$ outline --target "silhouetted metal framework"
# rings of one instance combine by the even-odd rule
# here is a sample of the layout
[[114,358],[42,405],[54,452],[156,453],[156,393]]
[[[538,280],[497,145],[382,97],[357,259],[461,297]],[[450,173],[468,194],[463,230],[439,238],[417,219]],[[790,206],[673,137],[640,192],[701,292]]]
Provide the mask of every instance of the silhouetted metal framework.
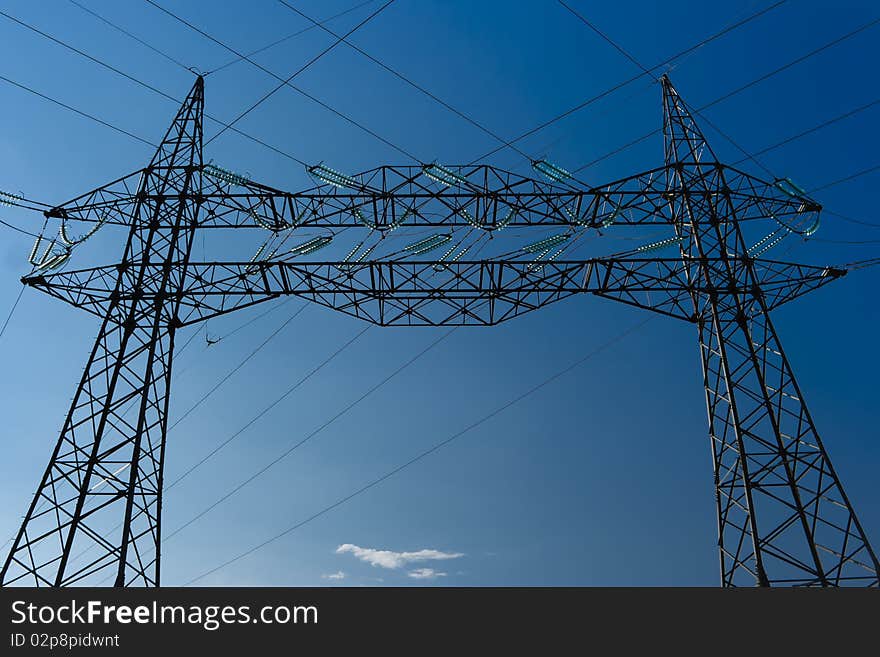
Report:
[[[46,212],[47,217],[69,224],[125,226],[129,236],[119,264],[58,272],[36,271],[23,282],[101,317],[101,327],[54,452],[2,570],[2,583],[59,586],[93,582],[112,571],[117,586],[160,584],[162,474],[175,330],[281,296],[296,295],[380,325],[492,325],[572,295],[590,293],[694,323],[699,333],[717,497],[722,585],[878,585],[879,564],[826,455],[769,316],[770,310],[842,276],[845,270],[762,259],[747,247],[742,228],[754,221],[768,221],[781,232],[809,232],[821,206],[784,180],[767,182],[719,162],[668,79],[663,79],[665,165],[600,187],[589,187],[561,173],[546,183],[488,166],[385,166],[350,177],[322,168],[322,185],[298,194],[278,190],[202,163],[203,80],[199,77],[149,166]],[[613,225],[668,226],[674,233],[675,257],[652,257],[653,247],[609,256],[568,259],[552,247],[586,231],[598,233]],[[257,228],[271,235],[249,262],[195,262],[191,254],[196,231],[221,228]],[[480,240],[514,228],[567,231],[511,252],[478,259],[467,244],[450,256],[474,231]],[[449,231],[381,256],[387,236],[401,226]],[[347,228],[366,234],[346,255],[319,260],[305,258]],[[281,253],[287,237],[307,228],[330,232]],[[465,237],[438,258],[417,257],[464,232]]]

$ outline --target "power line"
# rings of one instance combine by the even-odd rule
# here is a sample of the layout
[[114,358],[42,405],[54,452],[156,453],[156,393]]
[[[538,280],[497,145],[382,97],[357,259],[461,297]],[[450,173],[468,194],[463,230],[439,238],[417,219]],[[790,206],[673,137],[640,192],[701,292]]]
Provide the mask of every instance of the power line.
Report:
[[[852,109],[784,139],[755,152],[754,155],[761,155],[781,147],[839,122],[880,104],[880,98],[868,103]],[[742,163],[750,159],[746,157],[734,162],[734,166]]]
[[190,72],[190,68],[172,56],[156,47],[141,39],[132,33],[90,9],[84,6],[75,0],[69,0],[72,4],[114,29],[125,35],[176,65]]
[[[876,165],[855,173],[819,186],[809,190],[811,194],[857,178],[874,172],[880,169],[880,165]],[[832,211],[825,209],[824,212],[850,223],[875,228],[880,228],[880,224],[857,219]],[[812,238],[821,241],[828,241],[829,243],[850,244],[874,244],[879,240],[852,241],[832,241],[821,238]]]
[[856,270],[874,266],[880,265],[880,258],[871,258],[873,259],[862,260],[847,264],[847,268],[852,270]]
[[27,198],[26,197],[16,194],[3,193],[0,189],[0,195],[3,195],[2,202],[5,205],[27,209],[37,212],[41,212],[51,207],[50,205],[42,202]]
[[227,381],[258,353],[287,326],[300,314],[308,307],[307,304],[303,304],[298,310],[289,317],[274,331],[223,377],[197,401],[169,426],[169,430],[174,428],[179,424],[203,403]]
[[286,299],[279,304],[270,304],[270,307],[257,315],[241,324],[229,332],[222,335],[220,339],[224,340],[229,338],[271,313],[276,311],[285,305],[290,299]]
[[[272,74],[276,79],[280,79],[281,83],[263,96],[257,101],[235,118],[232,123],[236,123],[263,103],[278,91],[285,86],[290,86],[291,80],[295,78],[328,53],[337,47],[345,37],[340,37],[319,53],[313,57],[299,68],[292,74],[286,78],[282,79],[278,76]],[[348,31],[345,36],[348,36],[354,33],[369,22],[394,2],[396,0],[389,0],[367,17]],[[225,127],[208,140],[206,143],[210,143],[225,132]],[[146,0],[155,6],[156,3],[152,0]],[[246,58],[248,62],[254,64],[253,60]],[[269,72],[265,67],[258,66],[263,70]]]
[[[255,323],[261,319],[283,307],[292,299],[289,297],[278,303],[272,303],[268,304],[269,307],[262,312],[241,324],[229,332],[218,337],[218,341],[222,341],[227,339]],[[204,329],[207,336],[207,321],[188,339],[187,344],[199,333]],[[182,371],[177,372],[176,377],[181,377],[184,373],[190,369],[191,365],[187,365]],[[205,350],[209,347],[206,345]]]
[[[644,77],[646,73],[640,73],[617,84],[596,95],[591,97],[531,129],[520,134],[516,137],[475,159],[482,160],[576,113],[622,88]],[[784,4],[787,0],[780,0],[732,24],[694,44],[670,56],[651,67],[652,71],[668,65],[760,17]]]
[[459,431],[432,446],[354,491],[303,520],[289,527],[232,558],[186,582],[183,586],[188,586],[221,569],[249,555],[339,507],[434,453],[534,394],[543,388],[591,359],[642,327],[654,318],[649,317],[615,336],[564,368],[556,372],[539,383],[478,419]]
[[771,177],[776,178],[775,174],[753,154],[742,146],[725,131],[723,130],[712,121],[699,109],[694,108],[681,99],[682,104],[694,114],[707,124],[731,144],[744,155],[746,159],[750,160]]
[[17,296],[15,301],[12,306],[3,325],[0,329],[0,337],[1,339],[13,316],[16,309],[22,297],[25,287],[23,284]]
[[[300,440],[226,493],[210,505],[171,532],[164,540],[167,540],[192,524],[259,477],[337,420],[346,414],[352,409],[418,360],[454,332],[457,328],[453,328],[444,333],[415,355],[409,359],[380,381]],[[296,386],[291,387],[245,426],[249,426],[290,394]]]
[[878,164],[862,170],[842,178],[830,182],[810,190],[810,193],[821,191],[840,184],[880,170],[880,164]]
[[644,66],[626,50],[620,46],[595,25],[574,9],[562,0],[556,0],[559,4],[572,14],[614,48],[632,63],[641,69],[644,74],[657,79],[657,76],[653,75],[650,70]]
[[[152,0],[145,0],[149,3],[201,35],[243,59],[272,77],[282,82],[236,118],[232,123],[238,121],[283,87],[287,86],[320,105],[332,113],[362,130],[394,149],[417,162],[421,161],[410,153],[349,116],[336,109],[297,86],[291,83],[290,80],[338,44],[339,40],[320,53],[287,79],[282,78],[273,72],[216,38],[173,13],[163,8]],[[344,35],[348,36],[365,24],[395,1],[388,1]],[[225,131],[225,128],[205,142],[206,146]],[[305,166],[309,166],[305,163],[301,162]]]
[[68,110],[97,123],[152,147],[158,147],[156,144],[135,134],[88,113],[38,91],[21,83],[15,81],[0,74],[0,79],[12,85]]
[[[373,56],[361,48],[335,33],[284,0],[278,0],[281,4],[312,23],[314,27],[319,27],[324,31],[334,37],[413,88],[483,132],[503,144],[507,144],[507,140],[440,98],[424,87]],[[524,157],[531,160],[530,156],[515,146],[508,144],[511,148]]]
[[[823,184],[808,191],[811,194],[874,172],[880,169],[880,165],[873,166],[842,178]],[[876,228],[880,228],[880,224],[853,218],[834,211],[828,210],[823,208],[823,212],[847,222],[868,227]],[[829,239],[821,238],[811,238],[812,241],[816,241],[841,244],[873,244],[878,240],[853,241],[827,240]]]
[[34,238],[39,238],[38,234],[32,233],[13,224],[9,223],[4,220],[0,219],[0,225],[4,226],[20,233]]
[[[110,71],[127,79],[159,96],[173,102],[179,106],[181,101],[153,86],[75,47],[27,23],[0,10],[0,15],[33,32],[69,50]],[[241,130],[236,127],[231,127],[233,132],[300,164],[307,165],[304,161]],[[225,121],[204,112],[204,117],[222,126],[226,125]]]
[[[293,392],[319,372],[368,331],[372,327],[369,325],[356,334],[289,388],[278,398],[260,412],[225,440],[188,468],[172,482],[164,486],[165,491],[169,490],[179,483],[224,448]],[[194,522],[234,494],[248,483],[259,476],[275,463],[272,463],[210,506],[165,537],[163,543],[190,524]],[[308,440],[312,436],[308,436],[277,460],[279,460]],[[85,550],[75,557],[78,558],[89,550]],[[169,427],[177,426],[179,420]],[[114,529],[118,528],[119,524]]]
[[[697,108],[696,112],[701,112],[723,101],[804,61],[839,44],[880,23],[880,18],[868,22],[853,30],[795,59],[732,90]],[[591,167],[632,147],[661,132],[661,129],[655,129],[575,169],[572,173],[577,173]]]
[[[267,315],[276,311],[290,301],[290,297],[279,303],[270,303],[268,308],[259,314],[236,327],[228,333],[219,337],[217,341],[221,341],[231,337],[240,331],[257,322]],[[204,322],[196,332],[191,335],[187,341],[187,345],[200,333],[204,330],[206,338],[208,333],[208,323]],[[193,365],[189,364],[181,370],[174,374],[178,378],[182,377]],[[202,352],[206,351],[210,345],[206,345]]]
[[[261,53],[273,47],[311,30],[315,29],[316,25],[311,25],[298,31],[281,38],[267,45],[247,53],[245,57],[249,58]],[[375,2],[377,0],[365,0],[345,10],[320,21],[320,25],[325,24]],[[239,62],[246,58],[240,56],[228,62],[209,71],[206,76],[220,71]]]
[[815,238],[815,237],[810,239],[813,241],[824,243],[844,245],[871,245],[880,243],[880,239],[862,240],[839,240],[824,238]]
[[851,38],[875,26],[880,22],[880,18],[876,18],[837,38],[819,47],[812,50],[790,62],[759,77],[713,100],[700,108],[702,110],[707,109],[749,88],[774,76],[783,71]]
[[865,226],[877,228],[880,228],[880,224],[874,223],[852,218],[830,210],[824,209],[823,208],[823,212],[844,220],[848,222]]
[[[613,47],[632,63],[642,70],[644,74],[654,77],[659,81],[639,60],[605,33],[579,13],[572,8],[562,0],[557,0],[559,4],[566,9]],[[720,134],[752,161],[772,176],[774,174],[768,168],[755,157],[742,147],[731,137],[713,123],[698,110],[688,106],[688,109]]]
[[313,377],[368,331],[372,327],[369,325],[346,342],[319,364],[302,377],[294,384],[286,390],[284,394],[250,420],[238,430],[191,466],[166,487],[166,490],[171,488],[189,475],[195,470],[206,462],[230,443],[248,428],[260,419],[280,402]]
[[180,351],[174,355],[179,358],[182,353],[190,344],[198,334],[201,330],[201,326],[200,328],[193,332],[190,336],[181,347]]
[[70,50],[94,63],[99,65],[179,105],[180,101],[172,96],[147,83],[144,82],[125,72],[90,55],[84,51],[69,44],[7,13],[0,10],[0,15],[33,32],[65,48]]

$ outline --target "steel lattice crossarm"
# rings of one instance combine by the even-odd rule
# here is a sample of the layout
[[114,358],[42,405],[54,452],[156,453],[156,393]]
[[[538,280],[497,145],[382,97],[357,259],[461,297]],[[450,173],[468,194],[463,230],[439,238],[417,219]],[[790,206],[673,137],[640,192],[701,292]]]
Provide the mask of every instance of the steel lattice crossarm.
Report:
[[[204,190],[191,190],[187,200],[204,204],[206,209],[199,228],[251,227],[280,231],[298,227],[348,228],[367,227],[381,232],[402,226],[473,227],[487,231],[524,226],[584,226],[603,229],[613,225],[671,225],[670,204],[675,198],[721,194],[728,198],[740,221],[774,219],[798,232],[814,223],[821,206],[785,181],[765,181],[734,168],[716,162],[727,184],[711,193],[688,189],[669,190],[665,181],[677,165],[664,166],[591,189],[571,177],[544,182],[486,165],[462,165],[384,166],[348,177],[321,165],[307,169],[311,175],[332,181],[301,192],[281,191],[212,165],[204,165]],[[137,201],[162,201],[165,196],[137,190],[147,169],[131,174],[45,212],[48,217],[92,224],[130,225]]]
[[[348,264],[333,262],[190,263],[185,284],[176,295],[181,315],[175,319],[178,328],[282,296],[298,296],[383,326],[398,325],[492,325],[576,294],[592,293],[689,321],[695,321],[690,292],[709,293],[712,289],[700,280],[690,281],[680,258],[655,258],[627,256],[577,261],[475,261],[444,263],[397,261]],[[159,295],[148,290],[121,292],[115,289],[119,266],[105,267],[26,277],[23,282],[103,318],[116,302],[134,300],[159,301]],[[845,275],[845,269],[763,260],[750,263],[760,282],[759,289],[740,287],[733,290],[739,294],[761,294],[770,310]],[[161,265],[150,266],[157,274]]]
[[[199,77],[147,167],[45,212],[58,236],[38,239],[29,258],[36,269],[22,281],[100,317],[101,327],[54,451],[0,574],[2,585],[21,583],[56,586],[99,583],[109,573],[117,586],[160,584],[162,476],[175,336],[178,328],[291,294],[380,325],[492,325],[568,297],[593,294],[694,323],[698,333],[712,446],[722,585],[877,585],[880,566],[819,438],[769,316],[770,310],[841,277],[844,269],[764,259],[763,255],[792,233],[807,236],[817,229],[820,205],[787,179],[766,181],[720,163],[668,79],[663,80],[665,161],[662,166],[607,184],[589,187],[544,159],[532,163],[542,181],[484,165],[385,166],[350,176],[320,164],[307,168],[317,185],[301,192],[283,192],[202,160],[203,79]],[[108,265],[70,269],[71,256],[103,226],[126,235],[121,255]],[[196,256],[196,235],[212,239],[213,259]]]

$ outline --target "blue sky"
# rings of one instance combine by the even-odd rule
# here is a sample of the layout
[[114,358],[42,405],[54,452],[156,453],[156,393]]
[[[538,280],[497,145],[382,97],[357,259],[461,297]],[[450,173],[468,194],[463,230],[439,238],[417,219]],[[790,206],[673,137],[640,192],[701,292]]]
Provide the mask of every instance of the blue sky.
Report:
[[[303,527],[198,582],[207,585],[715,585],[718,581],[712,474],[696,337],[693,327],[658,317],[539,391],[413,466]],[[594,298],[575,298],[490,329],[459,329],[276,466],[166,542],[162,583],[181,584],[313,514],[471,423],[646,318],[642,312]],[[516,135],[638,73],[638,69],[555,2],[398,0],[351,38],[359,46],[502,136]],[[862,270],[774,313],[775,322],[836,469],[875,547],[880,545],[876,384],[877,269]],[[0,542],[14,533],[52,448],[98,325],[94,318],[28,289],[0,342],[4,459],[0,488]],[[435,340],[445,329],[371,328],[338,358],[166,495],[164,526],[169,533],[320,425]],[[0,189],[57,204],[147,163],[150,147],[0,81],[4,128],[0,134]],[[741,145],[754,152],[880,98],[878,24],[710,108],[705,115]],[[346,316],[311,305],[168,436],[166,479],[170,482],[365,326]],[[468,162],[495,148],[495,141],[349,49],[339,47],[298,77],[297,84],[425,161]],[[681,60],[670,73],[681,95],[698,107],[878,17],[875,2],[788,2]],[[176,109],[174,104],[0,16],[3,75],[154,142],[160,138]],[[382,163],[413,163],[398,152],[286,88],[244,119],[239,127],[304,160],[355,173]],[[642,62],[653,64],[771,3],[670,2],[571,3]],[[574,169],[661,125],[660,90],[645,78],[521,142],[522,150]],[[37,3],[10,0],[2,10],[180,99],[192,85],[192,75],[64,0]],[[768,168],[810,189],[877,165],[879,104],[761,156]],[[177,362],[172,401],[172,422],[301,306],[292,300],[210,348],[199,335]],[[236,49],[251,51],[307,26],[306,21],[275,1],[212,2],[159,2]],[[210,71],[232,59],[229,53],[141,1],[77,0],[187,65]],[[794,240],[784,257],[815,264],[845,263],[878,255],[880,230],[826,215],[813,241]],[[217,162],[280,188],[298,190],[312,185],[299,165],[228,132],[205,151]],[[206,111],[229,120],[277,83],[244,61],[206,77]],[[880,224],[870,199],[879,174],[873,173],[816,193],[828,211]],[[5,314],[17,295],[32,240],[0,226],[0,313]],[[256,56],[260,63],[285,77],[326,47],[331,38],[314,29]],[[663,163],[659,135],[582,173],[589,182],[612,180]],[[292,3],[310,16],[324,18],[358,3],[336,0]],[[89,266],[116,261],[121,244],[105,238],[78,265]],[[209,332],[222,337],[262,312],[265,307],[211,322]],[[489,157],[489,163],[525,173],[529,162],[509,149]],[[2,207],[0,218],[35,231],[40,215]],[[704,129],[721,159],[735,162],[743,155],[706,125]],[[373,2],[329,24],[344,32],[380,5]]]

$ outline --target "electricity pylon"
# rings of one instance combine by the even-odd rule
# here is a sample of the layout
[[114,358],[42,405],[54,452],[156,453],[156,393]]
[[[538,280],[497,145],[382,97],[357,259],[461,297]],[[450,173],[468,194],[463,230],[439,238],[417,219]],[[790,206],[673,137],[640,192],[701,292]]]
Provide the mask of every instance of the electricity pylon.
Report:
[[[668,79],[663,79],[665,165],[598,187],[588,187],[545,160],[532,163],[549,183],[487,166],[384,166],[351,177],[319,164],[307,169],[321,184],[304,192],[285,193],[202,161],[203,80],[198,78],[149,166],[45,212],[48,219],[60,221],[59,239],[33,248],[34,272],[22,281],[101,317],[101,328],[52,457],[0,574],[2,584],[65,585],[93,583],[111,573],[116,586],[160,584],[162,474],[175,332],[180,328],[282,296],[298,296],[380,325],[492,325],[573,295],[591,293],[695,324],[700,340],[717,498],[722,585],[877,585],[880,566],[824,451],[769,316],[770,310],[841,277],[846,270],[758,258],[788,233],[811,234],[821,206],[787,180],[765,181],[720,163]],[[255,229],[268,236],[249,261],[197,262],[192,258],[195,234],[211,229]],[[104,225],[122,227],[129,235],[119,264],[58,272],[78,243]],[[612,256],[562,257],[585,239],[632,225],[671,233],[670,237]],[[413,229],[442,231],[394,250],[395,239]],[[338,244],[352,231],[356,238],[329,259],[308,258],[315,251]],[[769,224],[773,230],[750,248],[746,244],[746,227]],[[81,239],[70,238],[71,221],[92,227]],[[522,246],[509,227],[541,237]],[[668,246],[680,251],[675,257],[657,257],[655,252]],[[310,238],[287,250],[289,240],[303,234]],[[502,253],[497,245],[512,242],[518,246]],[[488,245],[497,252],[475,258]],[[420,257],[441,248],[441,257]]]

